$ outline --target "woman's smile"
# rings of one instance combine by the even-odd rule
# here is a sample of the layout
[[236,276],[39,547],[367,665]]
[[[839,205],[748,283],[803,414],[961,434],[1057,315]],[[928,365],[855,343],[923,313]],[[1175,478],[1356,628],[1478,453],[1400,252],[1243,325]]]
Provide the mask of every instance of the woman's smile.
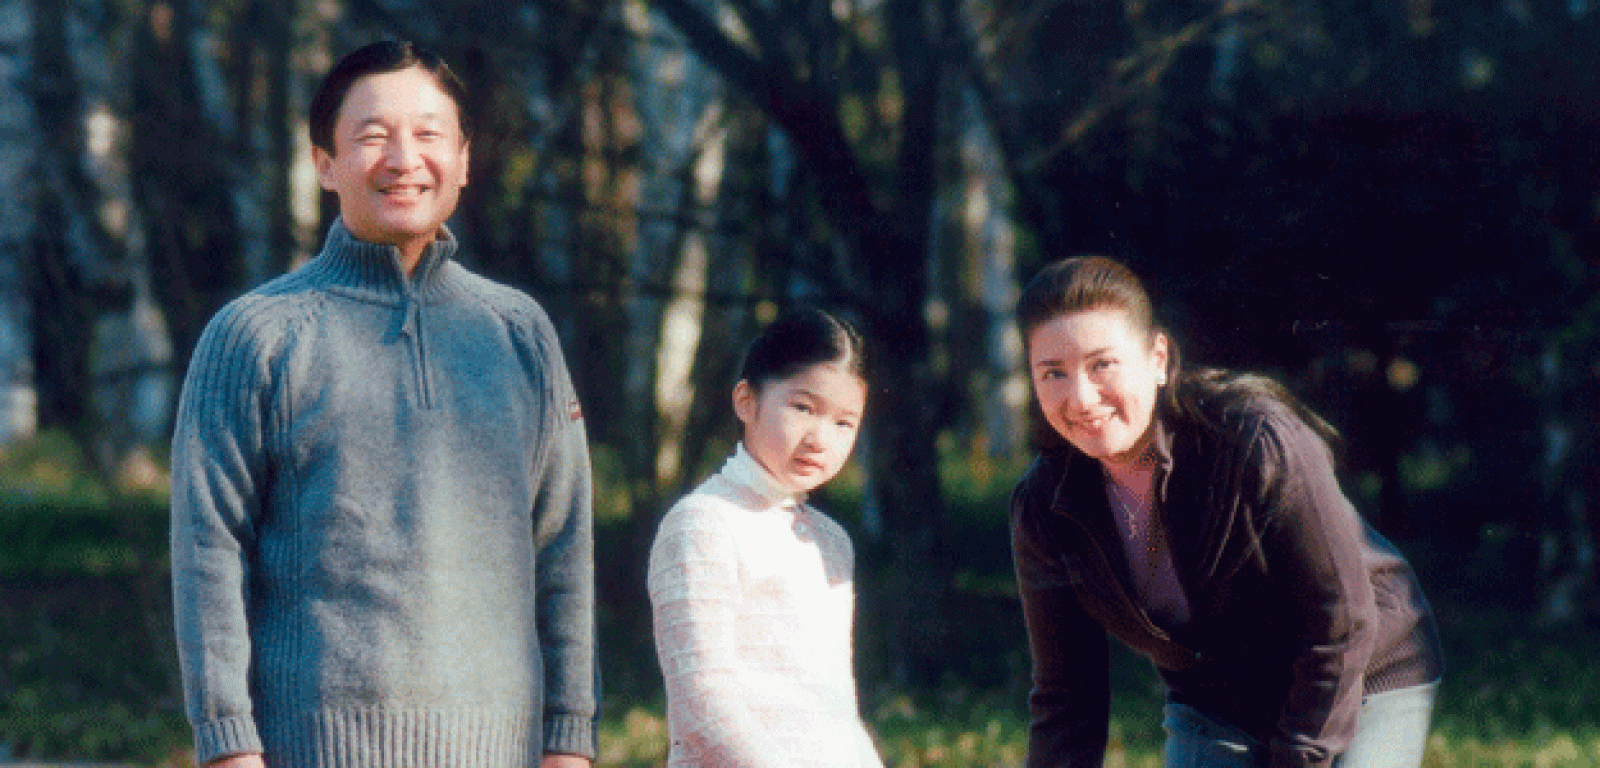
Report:
[[1116,461],[1134,451],[1152,428],[1157,391],[1164,376],[1167,357],[1165,336],[1144,333],[1133,327],[1124,311],[1110,307],[1064,313],[1032,330],[1029,340],[1030,370],[1039,404],[1051,426],[1085,455],[1104,461]]

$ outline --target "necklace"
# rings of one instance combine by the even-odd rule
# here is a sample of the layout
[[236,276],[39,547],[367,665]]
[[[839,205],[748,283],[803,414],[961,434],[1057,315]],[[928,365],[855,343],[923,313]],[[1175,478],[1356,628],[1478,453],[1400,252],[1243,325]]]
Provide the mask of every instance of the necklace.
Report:
[[[1146,609],[1153,615],[1170,624],[1178,624],[1189,620],[1189,607],[1172,556],[1164,524],[1157,513],[1154,495],[1156,469],[1151,465],[1149,474],[1132,473],[1133,486],[1123,485],[1107,470],[1104,478],[1109,504],[1117,526],[1125,537],[1124,546],[1135,589]],[[1145,491],[1142,496],[1134,487],[1140,487]]]
[[1140,504],[1134,491],[1127,488],[1113,478],[1108,473],[1106,477],[1106,485],[1113,513],[1122,524],[1121,528],[1130,545],[1142,544],[1149,557],[1145,565],[1147,569],[1153,568],[1157,546],[1157,538],[1151,533],[1153,513],[1148,504]]

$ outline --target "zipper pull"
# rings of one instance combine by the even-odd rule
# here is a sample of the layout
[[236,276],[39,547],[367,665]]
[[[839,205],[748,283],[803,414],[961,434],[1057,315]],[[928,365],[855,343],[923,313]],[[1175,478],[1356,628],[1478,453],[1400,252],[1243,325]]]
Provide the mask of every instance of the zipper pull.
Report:
[[415,297],[407,297],[404,314],[400,330],[400,334],[416,339],[419,319],[419,304]]

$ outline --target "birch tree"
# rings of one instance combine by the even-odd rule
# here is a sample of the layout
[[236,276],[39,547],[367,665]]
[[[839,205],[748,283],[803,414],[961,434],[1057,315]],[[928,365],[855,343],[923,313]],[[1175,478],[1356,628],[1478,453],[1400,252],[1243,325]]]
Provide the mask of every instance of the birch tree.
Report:
[[9,191],[0,198],[0,446],[33,434],[37,424],[37,395],[32,357],[34,344],[32,299],[29,284],[32,241],[37,213],[35,188],[38,124],[30,93],[30,80],[33,75],[32,44],[34,17],[31,0],[3,0],[0,4],[0,187]]
[[870,498],[883,521],[894,566],[885,606],[893,648],[892,675],[903,681],[932,682],[942,667],[949,641],[945,607],[950,570],[935,440],[943,382],[934,374],[925,305],[929,296],[928,244],[935,183],[934,151],[944,53],[957,8],[952,2],[814,3],[777,7],[759,3],[664,0],[656,4],[704,60],[781,126],[822,192],[816,199],[840,257],[801,265],[807,278],[831,289],[858,312],[880,352],[870,378],[873,408],[864,454],[869,468]]
[[962,386],[956,396],[971,413],[969,417],[974,453],[993,458],[1012,458],[1026,451],[1026,413],[1030,395],[1022,354],[1022,343],[1013,319],[1020,276],[1015,201],[1006,167],[1006,156],[984,115],[978,97],[964,78],[951,78],[948,108],[954,113],[945,123],[949,176],[942,184],[936,215],[943,233],[937,257],[950,273],[948,289],[952,318],[948,344],[952,369]]
[[[158,0],[145,5],[131,23],[131,172],[134,183],[133,195],[142,215],[144,247],[152,291],[173,340],[175,370],[186,370],[189,354],[204,324],[221,305],[244,289],[253,275],[243,254],[258,248],[265,230],[237,187],[238,175],[230,173],[232,147],[218,129],[231,130],[238,123],[227,113],[230,100],[225,83],[200,81],[222,76],[210,63],[196,63],[196,55],[214,55],[215,33],[205,28],[204,8],[188,0]],[[241,235],[241,211],[248,213]]]
[[114,282],[118,300],[99,309],[91,326],[88,352],[94,412],[88,446],[114,474],[119,486],[150,489],[165,482],[149,449],[167,441],[167,421],[176,392],[171,342],[152,293],[144,261],[142,215],[132,195],[129,159],[128,69],[123,64],[129,59],[127,19],[120,3],[104,0],[63,5],[53,21],[60,24],[70,73],[77,84],[76,106],[62,117],[77,124],[75,139],[66,149],[78,153],[70,158],[63,153],[62,177],[82,173],[86,212],[105,243],[100,249],[86,249],[77,256],[84,259],[98,252],[102,282]]
[[108,52],[97,41],[109,20],[106,7],[96,2],[68,5],[40,0],[33,7],[34,102],[41,136],[37,166],[40,183],[38,228],[34,235],[36,371],[49,385],[40,401],[40,421],[64,427],[86,448],[93,467],[103,480],[110,479],[119,453],[128,439],[106,440],[119,431],[101,422],[93,406],[95,383],[90,357],[94,331],[103,315],[125,304],[126,282],[123,244],[107,227],[123,223],[127,200],[109,156],[111,150],[102,143],[93,148],[105,150],[97,164],[89,144],[92,129],[100,129],[108,110],[103,99]]

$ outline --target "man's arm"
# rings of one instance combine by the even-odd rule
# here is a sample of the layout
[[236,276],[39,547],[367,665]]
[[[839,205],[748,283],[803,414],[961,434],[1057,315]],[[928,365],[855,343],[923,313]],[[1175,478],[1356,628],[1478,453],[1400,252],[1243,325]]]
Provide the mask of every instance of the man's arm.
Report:
[[236,304],[222,310],[208,325],[196,347],[180,399],[172,450],[171,511],[171,557],[176,636],[188,717],[194,729],[196,762],[204,764],[222,756],[260,753],[263,749],[253,720],[248,678],[251,643],[246,611],[251,533],[265,475],[265,366],[255,354],[248,322]]
[[[676,749],[688,764],[748,768],[786,768],[796,757],[780,747],[750,705],[755,701],[778,702],[801,701],[810,693],[797,690],[791,683],[769,685],[754,691],[740,675],[738,625],[741,596],[739,550],[726,516],[717,506],[699,504],[693,499],[680,502],[662,523],[651,546],[647,581],[652,610],[652,622],[665,691],[674,710],[668,727]],[[768,638],[766,642],[782,643],[790,638]]]
[[547,379],[548,413],[547,445],[533,511],[538,548],[535,579],[537,628],[544,660],[544,745],[546,765],[561,765],[560,759],[578,757],[594,758],[598,751],[596,729],[600,680],[596,652],[591,468],[581,411],[552,328],[541,315],[538,327]]

